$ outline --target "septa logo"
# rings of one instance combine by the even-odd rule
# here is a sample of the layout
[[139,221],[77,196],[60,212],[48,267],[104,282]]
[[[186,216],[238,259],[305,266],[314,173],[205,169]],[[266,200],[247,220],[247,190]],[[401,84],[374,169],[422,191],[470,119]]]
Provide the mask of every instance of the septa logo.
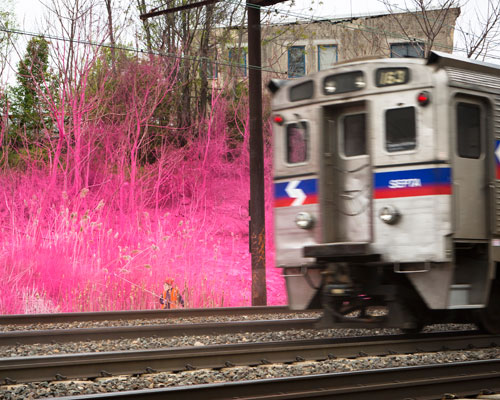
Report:
[[275,207],[279,207],[298,206],[308,204],[313,204],[318,203],[317,183],[317,179],[308,179],[304,180],[294,180],[277,183],[275,185]]

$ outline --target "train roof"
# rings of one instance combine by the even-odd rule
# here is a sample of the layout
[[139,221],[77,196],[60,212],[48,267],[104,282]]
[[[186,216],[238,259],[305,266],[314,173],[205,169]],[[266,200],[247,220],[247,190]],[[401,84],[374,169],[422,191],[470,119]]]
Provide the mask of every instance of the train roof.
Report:
[[473,60],[466,58],[447,53],[442,52],[432,51],[429,56],[427,60],[427,65],[436,65],[439,67],[452,67],[464,69],[479,72],[497,75],[500,74],[500,65],[481,61]]

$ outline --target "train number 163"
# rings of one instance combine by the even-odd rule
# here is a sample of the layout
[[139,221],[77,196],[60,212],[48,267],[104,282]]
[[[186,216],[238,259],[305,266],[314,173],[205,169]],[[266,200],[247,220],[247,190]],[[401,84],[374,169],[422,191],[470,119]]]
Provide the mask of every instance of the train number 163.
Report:
[[388,86],[393,85],[404,84],[408,82],[408,70],[405,68],[401,69],[379,69],[377,72],[377,86]]

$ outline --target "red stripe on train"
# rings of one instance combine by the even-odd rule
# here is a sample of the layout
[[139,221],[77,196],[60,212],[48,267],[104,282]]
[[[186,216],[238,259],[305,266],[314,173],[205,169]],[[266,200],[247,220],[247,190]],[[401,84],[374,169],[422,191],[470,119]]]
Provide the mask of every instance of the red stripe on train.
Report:
[[434,185],[419,187],[411,187],[394,189],[384,188],[375,189],[374,196],[375,199],[403,197],[425,196],[430,195],[450,195],[452,191],[451,185],[447,184],[441,185]]

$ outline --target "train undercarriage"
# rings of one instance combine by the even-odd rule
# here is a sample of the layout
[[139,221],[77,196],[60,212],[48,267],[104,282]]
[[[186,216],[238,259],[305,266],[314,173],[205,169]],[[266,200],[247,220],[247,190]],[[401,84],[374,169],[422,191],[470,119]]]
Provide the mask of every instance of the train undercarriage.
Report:
[[315,257],[320,271],[321,281],[316,287],[317,291],[311,301],[310,307],[320,307],[325,311],[317,327],[360,328],[398,328],[408,333],[420,331],[425,325],[441,323],[474,323],[482,330],[492,333],[500,333],[500,279],[493,279],[488,302],[485,307],[471,307],[443,309],[434,309],[430,308],[410,280],[407,273],[394,272],[401,266],[381,262],[379,255],[366,252],[364,244],[340,245],[334,247],[321,245],[306,247],[304,253],[306,257]]

